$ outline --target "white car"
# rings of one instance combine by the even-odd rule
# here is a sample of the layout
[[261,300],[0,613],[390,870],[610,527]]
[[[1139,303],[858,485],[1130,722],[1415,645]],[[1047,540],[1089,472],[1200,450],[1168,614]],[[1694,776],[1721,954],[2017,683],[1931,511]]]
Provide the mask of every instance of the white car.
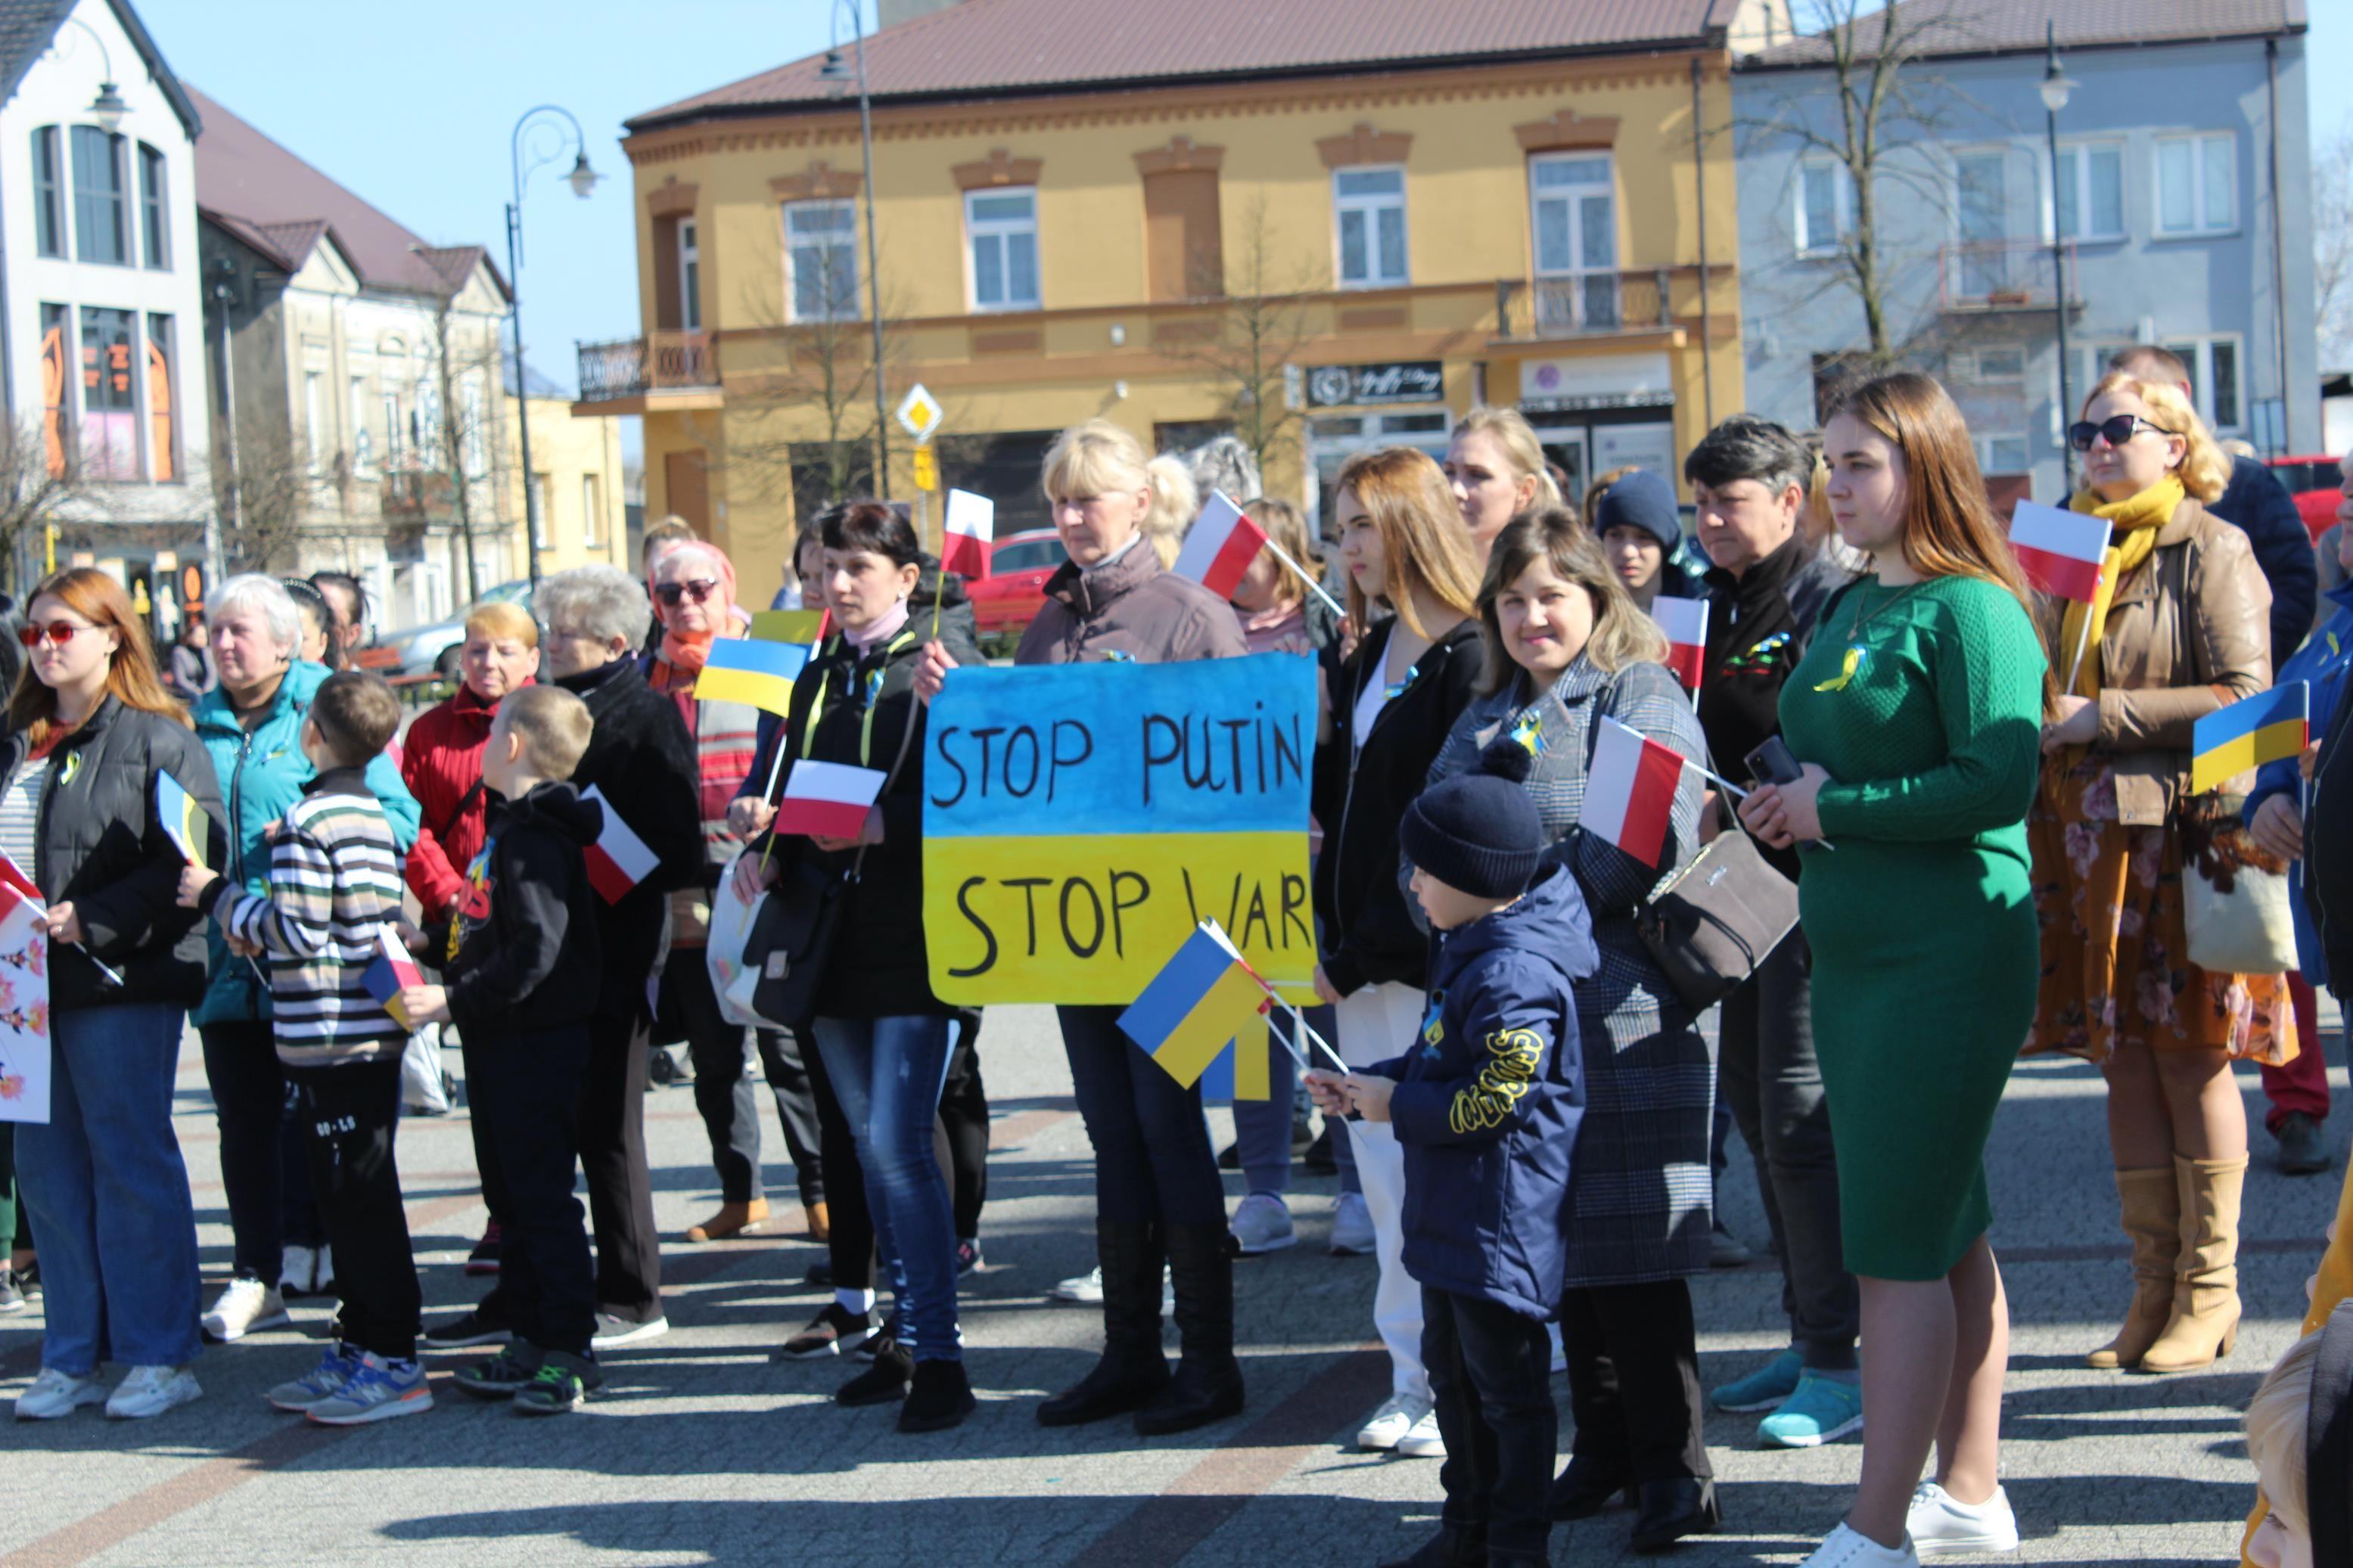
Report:
[[[393,650],[398,658],[397,668],[384,673],[404,676],[438,675],[455,683],[465,636],[465,612],[449,619],[379,635],[371,647]],[[527,579],[501,584],[484,593],[468,611],[482,604],[515,602],[527,610],[532,607],[531,584]]]

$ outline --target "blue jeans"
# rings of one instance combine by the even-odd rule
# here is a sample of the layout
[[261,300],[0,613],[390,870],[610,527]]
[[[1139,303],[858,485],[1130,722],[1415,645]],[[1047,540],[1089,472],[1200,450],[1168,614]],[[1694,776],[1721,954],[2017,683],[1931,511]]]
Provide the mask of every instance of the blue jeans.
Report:
[[933,1131],[947,1069],[955,1021],[945,1015],[913,1015],[868,1019],[816,1019],[814,1031],[828,1079],[855,1135],[876,1235],[899,1311],[901,1342],[916,1360],[960,1361],[955,1285],[955,1237],[949,1190],[934,1152]]
[[1097,1216],[1116,1223],[1223,1226],[1227,1224],[1225,1199],[1198,1087],[1183,1088],[1134,1045],[1116,1024],[1123,1008],[1115,1005],[1061,1005],[1057,1010],[1078,1104],[1095,1155]]
[[184,1011],[174,1005],[143,1004],[66,1009],[51,1015],[52,1097],[50,1122],[17,1128],[16,1158],[25,1200],[35,1217],[47,1302],[43,1364],[79,1377],[92,1374],[102,1359],[131,1365],[184,1365],[199,1354],[198,1261],[189,1180],[171,1122]]

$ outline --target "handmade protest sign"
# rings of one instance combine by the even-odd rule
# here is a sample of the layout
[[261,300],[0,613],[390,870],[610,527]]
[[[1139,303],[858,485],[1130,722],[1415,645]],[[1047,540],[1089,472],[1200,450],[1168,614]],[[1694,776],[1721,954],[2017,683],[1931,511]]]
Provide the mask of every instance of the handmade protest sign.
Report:
[[957,669],[932,705],[924,742],[925,932],[934,992],[953,1004],[1034,1003],[1125,1005],[1134,1001],[1202,919],[1217,920],[1252,967],[1285,994],[1308,997],[1316,954],[1307,872],[1309,784],[1317,715],[1313,660],[1304,655],[1270,654],[1158,666],[1121,661],[1039,668]]
[[46,936],[38,901],[5,877],[0,877],[0,1121],[45,1124],[50,1120],[51,1066]]

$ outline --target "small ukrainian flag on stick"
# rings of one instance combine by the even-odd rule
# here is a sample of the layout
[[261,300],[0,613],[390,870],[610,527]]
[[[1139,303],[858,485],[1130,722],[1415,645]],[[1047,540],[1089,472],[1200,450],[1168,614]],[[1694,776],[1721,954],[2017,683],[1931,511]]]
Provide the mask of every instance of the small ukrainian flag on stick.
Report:
[[2193,727],[2191,793],[2200,795],[2221,785],[2238,774],[2268,763],[2302,754],[2309,741],[2309,686],[2299,681],[2239,701],[2196,721]]
[[1181,1086],[1193,1087],[1217,1066],[1210,1089],[1221,1089],[1229,1081],[1231,1098],[1264,1100],[1271,1094],[1264,1039],[1271,994],[1215,921],[1202,921],[1118,1020],[1122,1029]]

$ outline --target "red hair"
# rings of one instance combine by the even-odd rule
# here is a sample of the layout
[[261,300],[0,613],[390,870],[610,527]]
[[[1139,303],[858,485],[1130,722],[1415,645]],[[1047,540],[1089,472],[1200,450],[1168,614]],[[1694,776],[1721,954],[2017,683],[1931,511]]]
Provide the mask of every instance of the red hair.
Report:
[[[69,568],[53,574],[36,585],[26,602],[28,623],[30,607],[43,597],[55,598],[98,628],[116,631],[120,643],[111,660],[104,689],[123,706],[163,716],[192,728],[186,710],[164,689],[159,679],[148,634],[121,585],[104,572],[87,566]],[[36,751],[48,742],[57,710],[56,692],[37,679],[27,658],[7,705],[10,728],[25,732]]]

